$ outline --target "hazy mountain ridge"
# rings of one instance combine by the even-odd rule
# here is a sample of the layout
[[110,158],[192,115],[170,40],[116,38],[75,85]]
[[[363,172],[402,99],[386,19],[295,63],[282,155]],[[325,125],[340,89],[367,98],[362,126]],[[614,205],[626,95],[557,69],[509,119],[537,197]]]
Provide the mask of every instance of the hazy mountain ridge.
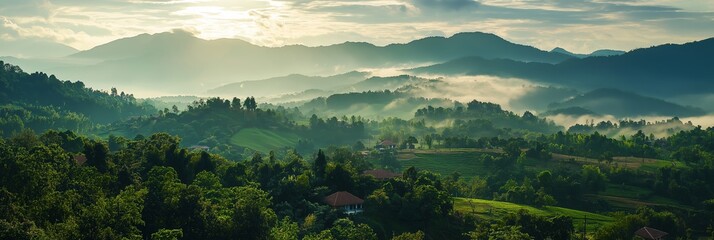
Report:
[[565,49],[560,47],[557,47],[553,49],[549,52],[559,53],[579,58],[595,57],[602,56],[612,56],[621,55],[625,53],[627,52],[619,50],[603,49],[597,50],[592,52],[588,54],[580,54],[571,52]]
[[478,57],[468,57],[430,66],[411,69],[408,71],[417,74],[439,74],[492,75],[502,77],[514,77],[536,81],[546,84],[553,84],[585,90],[590,90],[600,88],[614,88],[641,93],[659,97],[668,97],[686,94],[705,93],[714,87],[714,82],[709,81],[714,74],[714,70],[708,60],[714,53],[714,38],[682,44],[668,44],[647,48],[634,50],[618,56],[598,57],[590,57],[582,59],[570,59],[558,64],[540,63],[528,63],[504,59],[486,59]]
[[228,84],[214,89],[208,90],[208,94],[226,96],[243,96],[247,95],[256,96],[272,96],[284,94],[301,92],[311,89],[316,89],[327,90],[352,84],[362,81],[370,75],[366,72],[353,71],[342,74],[324,77],[318,76],[309,76],[298,74],[292,74],[287,76],[258,80],[247,81]]
[[400,76],[381,77],[377,77],[377,76],[369,78],[342,89],[341,90],[348,92],[356,92],[371,91],[388,90],[392,91],[404,87],[427,82],[434,80],[408,75],[398,75]]
[[480,56],[488,59],[497,58],[515,59],[520,61],[556,63],[572,58],[568,55],[543,51],[533,47],[512,43],[492,34],[480,33],[460,33],[447,38],[443,37],[433,37],[417,40],[404,44],[393,44],[385,46],[377,46],[367,43],[348,42],[329,46],[313,47],[294,45],[279,47],[266,47],[253,45],[242,40],[232,39],[204,40],[182,31],[140,35],[133,37],[116,40],[72,55],[66,59],[70,61],[88,61],[94,64],[76,64],[71,68],[60,63],[46,62],[27,62],[27,67],[33,70],[53,72],[75,79],[86,79],[90,85],[107,88],[117,85],[118,81],[129,88],[139,91],[160,91],[177,94],[195,94],[186,90],[206,90],[224,83],[256,79],[263,79],[293,74],[310,75],[331,75],[361,69],[409,64],[442,62],[468,56]]
[[655,98],[643,96],[632,92],[627,92],[614,89],[598,89],[593,91],[580,95],[566,101],[558,103],[554,103],[549,106],[550,110],[550,115],[561,114],[576,115],[608,114],[620,118],[627,117],[650,116],[677,116],[681,117],[700,116],[706,113],[701,109],[683,106]]
[[542,116],[553,116],[560,115],[581,116],[600,116],[600,114],[588,109],[582,107],[576,106],[572,106],[574,107],[556,108],[558,109],[549,110],[539,115]]
[[69,46],[62,44],[49,41],[39,40],[4,40],[0,39],[0,56],[8,56],[16,58],[53,58],[64,57],[78,52],[79,50]]

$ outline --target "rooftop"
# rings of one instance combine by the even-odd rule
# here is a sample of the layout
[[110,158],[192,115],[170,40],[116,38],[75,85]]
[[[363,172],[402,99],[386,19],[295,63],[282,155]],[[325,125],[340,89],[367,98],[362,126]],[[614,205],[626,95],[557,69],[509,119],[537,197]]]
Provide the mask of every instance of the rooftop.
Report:
[[325,203],[333,207],[340,207],[350,205],[361,204],[365,201],[361,199],[348,192],[344,191],[339,191],[341,192],[336,192],[324,198]]

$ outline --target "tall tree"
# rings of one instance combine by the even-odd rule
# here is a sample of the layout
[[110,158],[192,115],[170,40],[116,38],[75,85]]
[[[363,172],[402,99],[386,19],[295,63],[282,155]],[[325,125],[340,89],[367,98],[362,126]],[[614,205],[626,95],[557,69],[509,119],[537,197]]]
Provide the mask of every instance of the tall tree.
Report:
[[327,165],[327,160],[325,155],[321,148],[318,152],[317,156],[313,164],[313,170],[318,178],[323,178],[325,175],[325,173]]
[[241,101],[239,98],[235,97],[232,100],[231,107],[235,110],[240,110],[242,108]]

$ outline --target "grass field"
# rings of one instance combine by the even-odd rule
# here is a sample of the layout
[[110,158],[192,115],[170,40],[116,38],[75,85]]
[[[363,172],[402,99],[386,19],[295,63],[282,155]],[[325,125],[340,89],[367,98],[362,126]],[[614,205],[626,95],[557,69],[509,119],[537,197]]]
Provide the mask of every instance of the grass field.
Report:
[[[466,179],[470,179],[476,176],[488,175],[489,171],[493,171],[492,167],[486,167],[482,165],[481,158],[486,154],[499,154],[501,150],[493,149],[440,149],[436,150],[423,150],[401,151],[398,156],[404,169],[413,166],[419,169],[427,170],[441,174],[443,176],[449,175],[454,172],[458,172]],[[560,167],[578,168],[581,166],[577,163],[572,163],[564,161],[540,161],[531,159],[525,162],[526,169],[538,171]]]
[[243,129],[231,137],[230,142],[231,144],[248,148],[258,151],[266,153],[272,150],[288,147],[294,147],[298,140],[298,136],[291,133],[280,132],[256,128],[246,128],[248,129]]
[[605,191],[600,193],[602,195],[620,197],[637,199],[638,198],[642,198],[643,196],[647,196],[651,194],[650,190],[634,186],[614,184],[608,184],[608,185]]
[[[497,154],[498,150],[492,149],[439,149],[437,150],[410,150],[400,151],[398,157],[404,169],[413,166],[421,170],[427,170],[446,176],[458,171],[466,181],[474,177],[488,175],[492,168],[483,166],[480,159],[486,154]],[[684,209],[692,208],[679,204],[673,200],[662,197],[652,196],[651,191],[640,187],[614,184],[609,184],[607,190],[597,195],[590,195],[589,198],[607,201],[615,210],[632,210],[642,206],[655,206],[659,205],[676,207]],[[524,163],[525,169],[533,171],[540,171],[548,169],[567,168],[577,172],[583,164],[606,165],[606,162],[599,162],[594,159],[557,154],[553,154],[553,161],[542,161],[529,159]],[[615,157],[613,164],[617,163],[621,166],[649,171],[660,166],[671,165],[670,161],[654,159],[646,159],[627,157]],[[682,164],[676,167],[687,167]],[[379,160],[374,159],[373,163]]]
[[476,214],[476,215],[486,219],[498,219],[510,213],[514,213],[523,210],[527,211],[532,214],[542,216],[552,216],[563,215],[573,218],[573,222],[577,231],[581,231],[584,223],[584,218],[587,217],[587,231],[592,233],[604,225],[615,220],[611,217],[599,214],[570,209],[559,207],[548,206],[541,208],[537,208],[529,206],[512,203],[479,199],[458,198],[454,198],[454,209],[459,212]]
[[481,164],[481,156],[486,153],[467,151],[449,151],[437,152],[415,151],[407,154],[401,153],[402,156],[410,156],[409,160],[402,160],[401,162],[403,169],[413,166],[421,170],[427,170],[438,173],[444,176],[450,175],[454,172],[459,172],[463,178],[469,179],[479,175],[486,175],[490,169],[484,168]]
[[[629,157],[613,157],[612,165],[615,165],[631,169],[638,169],[653,172],[662,167],[671,166],[678,168],[686,168],[687,166],[680,162],[674,162],[666,160],[645,158]],[[574,162],[583,165],[587,164],[594,165],[606,165],[609,164],[605,161],[600,161],[597,159],[582,157],[568,155],[558,154],[552,154],[554,160],[562,162]]]

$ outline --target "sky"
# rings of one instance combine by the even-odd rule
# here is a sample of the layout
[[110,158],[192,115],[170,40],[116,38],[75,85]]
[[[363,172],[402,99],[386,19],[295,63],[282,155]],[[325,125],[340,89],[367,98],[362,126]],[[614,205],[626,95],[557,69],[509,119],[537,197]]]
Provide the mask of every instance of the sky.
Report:
[[0,0],[0,44],[4,41],[39,40],[57,42],[83,50],[117,39],[145,33],[155,33],[181,29],[187,30],[204,39],[239,38],[258,45],[273,46],[300,44],[312,46],[333,44],[348,41],[368,42],[379,45],[404,42],[429,36],[449,36],[459,32],[479,31],[493,33],[513,42],[530,45],[546,50],[561,47],[577,53],[588,53],[598,49],[628,50],[668,43],[682,43],[714,37],[714,0],[331,0],[126,0]]

